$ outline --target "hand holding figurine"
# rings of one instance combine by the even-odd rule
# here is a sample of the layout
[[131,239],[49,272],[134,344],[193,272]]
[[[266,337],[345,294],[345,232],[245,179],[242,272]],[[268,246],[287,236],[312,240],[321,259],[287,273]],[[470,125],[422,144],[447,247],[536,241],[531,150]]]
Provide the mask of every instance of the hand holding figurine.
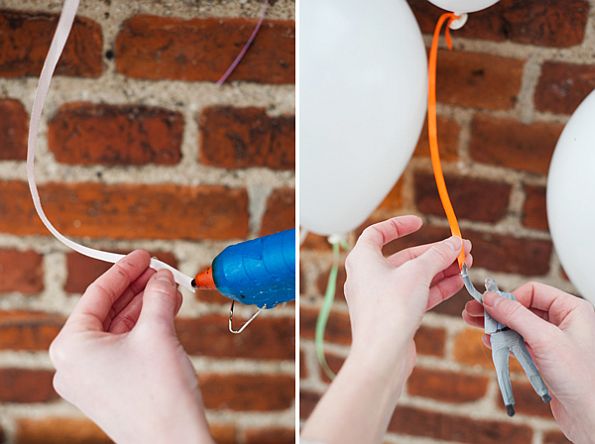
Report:
[[[567,437],[574,442],[581,443],[595,442],[593,432],[595,428],[595,312],[591,303],[549,286],[537,283],[528,283],[513,292],[516,301],[503,298],[489,292],[484,295],[484,306],[491,317],[505,324],[522,335],[534,361],[550,390],[552,397],[551,406],[554,417]],[[484,308],[477,301],[469,301],[466,306],[462,316],[469,325],[483,327],[484,319]],[[484,344],[490,348],[490,338],[484,335]]]

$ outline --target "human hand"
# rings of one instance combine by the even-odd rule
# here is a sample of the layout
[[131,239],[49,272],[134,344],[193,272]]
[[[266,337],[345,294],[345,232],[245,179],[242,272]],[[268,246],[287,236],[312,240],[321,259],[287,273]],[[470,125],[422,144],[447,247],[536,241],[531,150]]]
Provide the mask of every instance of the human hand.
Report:
[[[358,443],[381,442],[385,433],[405,382],[414,367],[416,353],[413,338],[425,312],[462,289],[463,284],[456,261],[463,243],[460,238],[450,238],[441,242],[405,249],[386,258],[382,253],[382,247],[389,242],[417,231],[422,225],[421,219],[415,216],[402,216],[367,227],[346,259],[347,280],[345,286],[345,295],[349,310],[352,330],[352,345],[349,355],[338,374],[306,423],[303,432],[303,438],[326,443]],[[464,246],[467,253],[471,250],[471,242],[465,241]],[[467,254],[467,264],[471,265],[472,257]]]
[[[422,225],[421,219],[415,216],[402,216],[383,221],[365,229],[345,262],[347,276],[345,291],[352,327],[352,355],[357,356],[357,360],[372,361],[377,369],[386,370],[392,379],[397,376],[397,385],[401,385],[410,374],[415,362],[415,347],[413,339],[425,312],[456,293],[464,286],[456,260],[461,248],[461,239],[453,237],[437,243],[418,246],[400,251],[388,257],[383,256],[382,247],[391,241],[419,230]],[[467,254],[466,265],[471,266],[472,261],[470,241],[464,240],[464,247]]]
[[174,318],[182,303],[182,298],[169,271],[163,270],[156,273],[149,268],[150,256],[146,251],[134,251],[120,261],[88,287],[58,335],[50,346],[50,357],[56,369],[54,387],[58,394],[74,405],[95,422],[117,443],[166,443],[212,443],[193,367],[177,338],[174,326]]
[[[591,303],[552,287],[543,284],[531,282],[522,286],[513,293],[517,301],[508,300],[489,292],[484,295],[485,308],[492,317],[522,335],[537,367],[549,388],[553,399],[550,403],[553,415],[562,430],[571,441],[579,443],[595,442],[593,432],[595,428],[595,312]],[[484,307],[475,301],[469,301],[463,312],[463,318],[468,324],[483,328]],[[490,338],[486,335],[482,338],[485,345],[490,348]]]

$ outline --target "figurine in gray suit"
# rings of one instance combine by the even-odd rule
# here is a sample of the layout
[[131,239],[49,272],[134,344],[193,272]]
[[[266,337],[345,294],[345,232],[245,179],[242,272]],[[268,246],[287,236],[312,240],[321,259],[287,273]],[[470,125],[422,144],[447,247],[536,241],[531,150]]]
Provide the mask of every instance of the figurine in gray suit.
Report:
[[[485,310],[484,315],[484,325],[485,333],[489,335],[492,349],[492,356],[496,371],[500,391],[509,416],[513,416],[515,412],[515,404],[510,377],[509,360],[510,353],[513,353],[526,373],[533,388],[545,403],[549,403],[551,399],[548,390],[535,365],[526,347],[523,337],[503,324],[493,319]],[[473,298],[482,304],[483,296],[473,285],[469,277],[467,267],[463,265],[462,276],[467,290]],[[508,299],[515,300],[514,295],[500,290],[494,279],[486,278],[485,283],[486,290]]]

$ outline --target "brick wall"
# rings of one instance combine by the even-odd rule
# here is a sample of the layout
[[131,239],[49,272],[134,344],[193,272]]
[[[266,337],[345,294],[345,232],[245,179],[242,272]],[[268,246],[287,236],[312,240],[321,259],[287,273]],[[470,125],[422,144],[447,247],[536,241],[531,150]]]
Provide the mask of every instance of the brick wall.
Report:
[[[565,277],[552,246],[545,213],[545,186],[549,162],[562,127],[581,100],[595,87],[595,9],[591,0],[502,0],[496,7],[471,15],[464,29],[453,33],[455,51],[439,53],[438,99],[439,128],[446,178],[463,233],[473,241],[475,265],[471,275],[480,284],[486,275],[493,275],[504,289],[512,289],[531,278],[571,291],[575,291]],[[518,415],[510,420],[503,409],[489,352],[480,342],[481,331],[467,328],[459,316],[469,296],[462,292],[427,315],[417,335],[418,364],[390,424],[385,442],[424,443],[432,442],[553,444],[566,442],[553,421],[548,408],[535,396],[519,366],[514,363],[514,389],[518,404]],[[322,238],[309,236],[302,251],[301,346],[301,418],[305,419],[328,384],[317,365],[313,342],[315,321],[328,277],[332,254]],[[400,214],[414,213],[423,217],[426,224],[420,233],[387,247],[393,251],[414,244],[436,240],[449,235],[432,176],[426,132],[422,133],[417,151],[400,181],[372,217],[373,221]],[[329,362],[336,371],[349,350],[350,329],[342,287],[345,277],[343,270],[327,332]],[[409,0],[428,43],[439,11],[424,0]]]
[[[65,233],[95,247],[125,252],[142,247],[191,275],[231,242],[292,227],[294,216],[294,4],[292,0],[279,0],[269,9],[268,18],[247,57],[223,88],[213,84],[231,63],[252,30],[262,2],[234,0],[218,2],[116,0],[101,2],[83,1],[51,89],[38,148],[37,170],[42,198],[49,217]],[[51,238],[35,216],[25,179],[26,136],[34,89],[61,6],[60,1],[5,0],[0,8],[0,293],[0,443],[104,443],[108,440],[72,407],[58,399],[51,386],[53,372],[46,350],[85,287],[107,266],[71,252]],[[212,429],[219,443],[293,442],[294,414],[294,329],[293,306],[280,307],[263,315],[240,337],[227,333],[228,302],[218,295],[201,293],[197,298],[187,294],[177,323],[181,339],[198,371]],[[247,307],[237,312],[244,317],[253,311]]]

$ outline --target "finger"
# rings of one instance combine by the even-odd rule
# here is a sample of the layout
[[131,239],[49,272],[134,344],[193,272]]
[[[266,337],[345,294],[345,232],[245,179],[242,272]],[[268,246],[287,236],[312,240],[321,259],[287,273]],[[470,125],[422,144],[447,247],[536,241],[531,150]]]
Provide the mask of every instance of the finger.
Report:
[[[484,310],[483,305],[474,300],[466,302],[465,308],[463,313],[466,313],[469,317],[479,318],[483,319],[484,315]],[[535,309],[529,309],[538,316],[547,321],[549,320],[548,313],[541,310]]]
[[475,327],[484,328],[484,317],[482,316],[480,317],[470,316],[468,312],[464,311],[462,313],[462,317],[465,323],[466,323],[471,326]]
[[144,291],[136,295],[129,303],[114,319],[107,330],[114,334],[119,334],[128,332],[132,330],[136,324],[141,313]]
[[[400,266],[406,262],[416,258],[440,242],[436,242],[408,248],[395,253],[387,258],[390,264],[396,267]],[[472,249],[472,244],[470,240],[465,239],[463,243],[466,254],[470,253]]]
[[538,282],[530,282],[518,288],[513,293],[519,302],[526,307],[537,309],[547,313],[549,318],[554,324],[559,325],[566,317],[570,313],[578,307],[581,302],[581,299],[558,289]]
[[115,314],[117,314],[125,308],[130,302],[136,296],[143,291],[151,277],[157,272],[151,268],[147,268],[143,273],[137,280],[133,282],[123,295],[114,303],[113,308]]
[[416,274],[421,281],[428,285],[430,284],[434,276],[448,268],[456,259],[461,250],[462,244],[462,240],[455,236],[453,236],[436,244],[418,257],[405,264],[414,268]]
[[428,303],[426,310],[430,310],[445,300],[451,297],[461,290],[463,286],[462,278],[457,273],[457,275],[446,278],[430,288]]
[[423,223],[419,217],[411,215],[406,216],[401,216],[393,218],[368,226],[363,232],[359,238],[354,249],[371,248],[376,251],[381,252],[382,247],[386,244],[398,238],[403,237],[420,229]]
[[160,270],[149,281],[144,291],[143,302],[137,326],[144,325],[150,328],[155,328],[160,327],[173,332],[174,328],[174,319],[178,305],[180,300],[175,282],[172,273],[168,270]]
[[149,266],[151,256],[146,251],[136,250],[119,261],[90,285],[78,302],[69,320],[72,325],[76,325],[81,328],[99,330],[103,328],[103,323],[108,315],[113,304],[135,280],[139,278]]
[[130,303],[131,301],[143,291],[149,279],[155,272],[155,270],[148,268],[137,280],[133,282],[120,298],[113,304],[104,322],[104,330],[108,331],[114,320]]
[[548,341],[557,330],[554,325],[542,319],[516,300],[511,300],[491,292],[486,292],[483,298],[484,306],[491,317],[521,334],[529,345],[534,346]]
[[485,334],[482,337],[482,342],[487,348],[491,350],[491,339],[489,335]]
[[[459,262],[455,262],[445,270],[438,273],[433,279],[431,285],[432,286],[436,284],[442,280],[442,279],[457,275],[460,275],[460,269],[458,263]],[[470,268],[473,262],[473,257],[469,254],[466,258],[465,262]]]
[[474,300],[471,300],[466,303],[464,308],[465,310],[470,316],[475,317],[484,317],[484,308],[482,304]]
[[[125,333],[131,331],[138,321],[142,308],[142,304],[144,293],[144,291],[136,295],[133,299],[117,316],[109,327],[109,332],[116,334]],[[182,296],[179,290],[176,293],[176,305],[175,314],[179,313],[182,303]]]

